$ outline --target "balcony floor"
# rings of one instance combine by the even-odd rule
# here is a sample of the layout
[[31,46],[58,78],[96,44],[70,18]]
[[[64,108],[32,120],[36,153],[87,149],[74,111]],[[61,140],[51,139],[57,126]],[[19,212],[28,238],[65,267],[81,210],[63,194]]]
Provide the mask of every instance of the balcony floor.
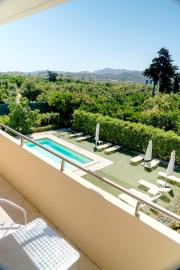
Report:
[[[72,245],[73,245],[63,234],[63,232],[62,232],[58,229],[51,223],[41,214],[37,208],[36,208],[24,197],[13,187],[2,177],[0,175],[0,198],[4,198],[9,200],[15,203],[24,208],[27,212],[27,218],[29,223],[37,218],[43,218],[56,232],[62,236]],[[0,238],[4,237],[5,236],[19,228],[24,224],[24,218],[22,213],[11,206],[7,205],[1,204],[0,209]],[[70,269],[75,270],[101,270],[86,256],[75,246],[75,247],[80,253],[80,258],[78,262],[75,266]]]

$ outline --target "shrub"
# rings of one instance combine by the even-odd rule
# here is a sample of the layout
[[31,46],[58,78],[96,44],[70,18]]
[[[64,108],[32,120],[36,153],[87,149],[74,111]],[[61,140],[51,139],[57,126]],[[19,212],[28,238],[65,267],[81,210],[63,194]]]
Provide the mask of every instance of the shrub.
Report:
[[9,114],[10,120],[9,124],[12,128],[25,134],[29,133],[31,129],[32,126],[34,126],[38,113],[38,111],[31,111],[30,107],[28,105],[28,101],[24,99],[19,103],[13,103],[9,105],[9,109],[10,113]]
[[7,125],[9,125],[10,118],[8,117],[10,116],[5,115],[4,116],[0,116],[0,123]]
[[47,112],[49,113],[44,113],[38,114],[36,122],[36,126],[38,127],[52,125],[56,125],[56,126],[60,125],[60,117],[59,113],[51,112]]
[[56,109],[60,114],[62,118],[62,123],[63,121],[64,126],[68,126],[71,123],[72,115],[76,105],[74,98],[74,95],[69,91],[53,91],[49,94],[48,99],[48,104]]
[[132,150],[143,152],[145,152],[148,142],[151,138],[153,141],[153,154],[165,160],[169,159],[171,151],[174,150],[176,151],[176,160],[180,165],[180,137],[171,131],[166,132],[160,129],[138,123],[133,123],[106,116],[102,116],[101,114],[94,114],[80,110],[76,110],[73,115],[73,128],[79,130],[83,131],[93,136],[95,135],[96,122],[99,122],[101,126],[100,131],[100,138],[107,141],[117,144],[121,144],[126,148]]
[[140,122],[146,124],[146,125],[150,125],[166,130],[176,130],[177,132],[177,123],[179,122],[178,118],[178,114],[174,112],[163,112],[159,111],[159,109],[154,108],[154,109],[143,111],[140,115]]
[[26,98],[30,101],[35,101],[39,95],[40,95],[42,91],[40,87],[38,87],[37,83],[36,85],[35,79],[30,78],[29,80],[29,78],[25,80],[21,88],[21,95]]
[[33,127],[31,130],[32,133],[36,132],[40,132],[47,131],[59,128],[59,126],[55,125],[47,125],[47,126]]

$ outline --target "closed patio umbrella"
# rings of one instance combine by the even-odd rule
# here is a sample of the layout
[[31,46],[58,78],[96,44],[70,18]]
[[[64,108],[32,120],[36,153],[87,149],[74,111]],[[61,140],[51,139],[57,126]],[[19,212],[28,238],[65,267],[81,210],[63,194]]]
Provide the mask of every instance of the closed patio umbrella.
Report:
[[152,159],[152,140],[150,140],[147,147],[144,159],[144,161],[151,161]]
[[96,143],[99,139],[100,125],[101,124],[97,123],[96,127],[95,138]]
[[171,154],[171,158],[170,158],[166,172],[166,176],[171,176],[173,173],[175,161],[175,151],[172,151]]

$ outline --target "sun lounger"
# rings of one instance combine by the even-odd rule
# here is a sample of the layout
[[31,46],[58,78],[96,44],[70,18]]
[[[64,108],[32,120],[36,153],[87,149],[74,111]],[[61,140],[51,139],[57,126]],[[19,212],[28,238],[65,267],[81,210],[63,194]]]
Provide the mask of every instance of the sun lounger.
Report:
[[158,172],[158,177],[161,178],[165,179],[179,183],[180,183],[180,178],[177,177],[173,175],[169,176],[167,176],[165,172]]
[[144,155],[142,154],[139,155],[134,157],[130,159],[130,164],[135,165],[139,164],[140,163],[144,160]]
[[159,187],[145,180],[141,179],[138,181],[139,184],[144,186],[148,188],[149,189],[153,188],[151,189],[156,188],[157,188]]
[[148,162],[146,162],[143,164],[146,169],[151,171],[152,170],[158,167],[158,166],[160,162],[160,160],[156,159],[154,159]]
[[154,188],[156,187],[149,189],[148,192],[149,196],[155,197],[156,196],[159,194],[162,195],[162,193],[170,192],[171,190],[170,186],[169,188],[162,188],[158,187]]
[[149,181],[143,180],[139,180],[139,182],[138,180],[139,184],[144,186],[148,188],[148,191],[147,191],[149,195],[154,197],[161,193],[168,192],[172,189],[169,187],[165,188],[161,188],[153,184],[148,182]]
[[151,196],[151,194],[147,195],[135,189],[129,189],[132,191],[137,195],[143,199],[145,199],[151,201],[157,201],[157,199],[162,195],[160,194],[156,194],[155,196]]
[[159,189],[157,186],[155,187],[150,188],[147,192],[149,196],[153,197],[157,196],[160,192],[159,193]]
[[157,185],[160,187],[167,188],[165,187],[170,187],[170,186],[166,181],[162,180],[160,180],[160,179],[156,181]]
[[149,195],[154,197],[155,196],[159,194],[159,190],[158,186],[155,185],[145,180],[140,180],[137,182],[141,185],[145,186],[148,190],[149,191],[147,191]]
[[171,192],[169,191],[171,191],[171,187],[167,187],[161,188],[159,186],[159,193]]
[[100,151],[101,151],[113,145],[110,143],[105,143],[107,144],[103,144],[96,147],[97,150]]
[[78,137],[82,136],[84,133],[82,132],[78,132],[80,133],[75,133],[71,134],[68,136],[69,138]]
[[153,199],[146,194],[139,191],[135,189],[130,189],[130,191],[139,197],[146,200],[152,201]]
[[90,139],[92,137],[89,135],[85,135],[87,136],[82,136],[77,138],[76,141],[79,142],[80,142],[84,140]]
[[[118,196],[121,200],[134,207],[135,208],[137,204],[138,200],[137,200],[129,195],[124,193],[123,193]],[[136,195],[143,199],[147,200],[148,201],[153,201],[157,199],[159,197],[153,197],[153,198],[148,195],[145,194],[135,189],[130,189],[130,191],[131,191]],[[142,205],[143,207],[143,204]]]
[[114,145],[116,146],[111,147],[107,149],[106,149],[104,153],[109,154],[113,153],[117,151],[122,147],[118,145]]

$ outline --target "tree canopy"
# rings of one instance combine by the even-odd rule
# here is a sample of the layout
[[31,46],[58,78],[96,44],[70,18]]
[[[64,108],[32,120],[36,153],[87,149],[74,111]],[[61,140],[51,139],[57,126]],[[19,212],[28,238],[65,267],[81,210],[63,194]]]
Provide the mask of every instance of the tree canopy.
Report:
[[75,109],[80,109],[88,112],[97,113],[126,121],[141,123],[158,127],[166,131],[172,130],[179,134],[180,134],[180,92],[175,93],[176,85],[178,85],[179,77],[178,73],[176,71],[176,76],[173,81],[172,86],[172,93],[168,94],[164,93],[157,93],[156,97],[151,97],[151,87],[144,84],[121,83],[113,82],[103,82],[76,80],[68,77],[58,78],[56,82],[51,82],[45,77],[24,76],[22,80],[22,85],[18,88],[13,75],[0,76],[0,102],[5,103],[16,104],[13,106],[19,106],[14,102],[19,100],[16,95],[22,96],[22,101],[25,96],[28,100],[28,101],[48,103],[50,115],[43,115],[39,116],[39,120],[38,127],[46,124],[48,125],[60,123],[61,126],[68,127],[71,125],[72,115]]
[[52,82],[56,82],[57,80],[57,76],[59,75],[55,72],[47,70],[48,78],[49,81]]
[[26,79],[22,85],[21,90],[21,95],[26,98],[30,101],[35,101],[38,96],[40,95],[41,91],[41,90],[36,83],[36,81],[31,78],[32,79]]
[[24,133],[28,133],[28,132],[34,124],[36,120],[38,112],[36,111],[32,111],[28,105],[28,101],[26,99],[22,99],[20,103],[13,103],[9,105],[9,109],[10,113],[9,114],[10,120],[9,125],[16,130],[21,132]]
[[177,66],[173,65],[173,61],[171,56],[169,52],[166,48],[162,48],[156,53],[159,55],[152,60],[152,64],[150,64],[149,68],[145,69],[143,73],[144,75],[153,80],[154,86],[153,84],[153,89],[152,93],[153,97],[155,94],[155,90],[158,83],[159,85],[159,91],[165,93],[169,93],[173,91],[178,93],[179,89],[179,77],[176,72],[179,68]]

